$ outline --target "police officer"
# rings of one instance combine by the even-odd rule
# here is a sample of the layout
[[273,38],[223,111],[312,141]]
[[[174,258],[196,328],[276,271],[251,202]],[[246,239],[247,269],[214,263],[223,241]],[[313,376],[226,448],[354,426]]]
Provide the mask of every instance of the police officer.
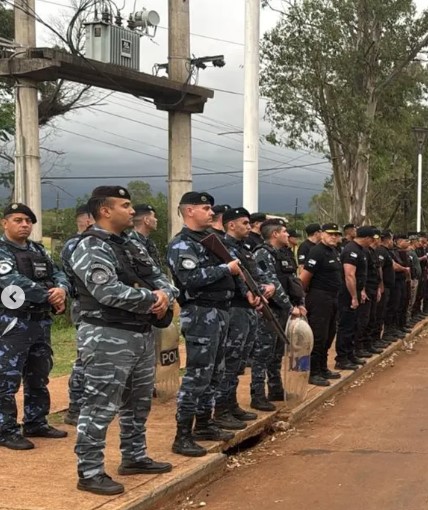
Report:
[[321,226],[317,223],[306,225],[305,230],[307,234],[307,239],[299,246],[297,254],[298,264],[300,269],[303,269],[305,263],[310,250],[314,246],[319,243],[321,236]]
[[410,298],[407,313],[407,323],[411,326],[415,325],[420,319],[415,317],[414,308],[417,298],[419,282],[422,276],[422,267],[417,251],[420,246],[418,232],[411,232],[409,235],[410,244],[408,254],[411,264]]
[[[380,236],[381,242],[377,248],[376,253],[382,272],[382,276],[383,290],[380,301],[378,303],[376,309],[375,327],[373,333],[373,337],[376,342],[382,341],[386,347],[390,342],[387,333],[387,325],[385,322],[387,308],[391,294],[395,284],[395,278],[394,263],[391,252],[392,244],[392,233],[387,230],[381,232]],[[384,333],[382,336],[382,331],[385,326]]]
[[250,214],[250,222],[251,230],[245,242],[248,249],[252,251],[258,246],[264,243],[264,240],[260,232],[261,225],[266,219],[266,214],[262,212],[258,212]]
[[421,275],[418,283],[418,287],[414,306],[413,311],[413,315],[417,320],[421,320],[426,317],[422,310],[422,301],[425,295],[425,291],[427,272],[428,259],[426,247],[425,242],[426,238],[426,234],[423,232],[418,232],[418,243],[415,250],[419,260],[421,268]]
[[[274,333],[270,324],[264,317],[260,317],[258,327],[256,339],[252,354],[251,387],[251,407],[263,411],[274,411],[276,408],[272,401],[284,401],[284,390],[280,372],[282,359],[285,351],[285,346],[282,340]],[[291,312],[292,316],[299,316],[306,313],[305,307],[293,307],[286,292],[289,278],[288,263],[286,256],[282,250],[288,245],[288,235],[285,222],[281,219],[268,219],[261,225],[261,233],[265,242],[255,251],[256,261],[262,271],[267,274],[269,279],[275,287],[275,292],[269,301],[270,307],[284,327]],[[267,378],[268,396],[266,398],[265,384]]]
[[311,249],[300,276],[303,286],[307,290],[306,301],[306,306],[308,313],[308,321],[312,329],[314,337],[314,346],[311,354],[310,383],[319,386],[330,386],[329,379],[339,379],[341,374],[329,370],[327,365],[328,353],[336,334],[337,314],[337,296],[342,283],[342,266],[337,248],[341,233],[336,223],[327,223],[322,226],[321,242]]
[[[258,319],[255,308],[259,303],[259,298],[253,295],[243,283],[241,278],[235,276],[235,294],[231,302],[229,327],[227,336],[225,354],[225,374],[219,387],[215,411],[215,423],[220,427],[233,430],[243,429],[247,426],[244,422],[256,419],[258,415],[246,411],[240,408],[237,401],[238,376],[241,370],[245,368],[249,353],[252,351],[256,336]],[[250,214],[244,207],[230,208],[223,215],[223,222],[226,232],[223,242],[230,250],[233,256],[241,261],[241,265],[245,267],[254,279],[259,284],[265,298],[269,299],[275,291],[275,287],[269,283],[267,277],[258,267],[255,260],[254,254],[245,247],[244,242],[250,231]]]
[[212,210],[214,215],[212,220],[212,224],[209,229],[209,231],[215,233],[222,238],[224,237],[225,233],[223,222],[223,214],[232,207],[226,203],[221,205],[213,205]]
[[341,260],[343,267],[343,281],[338,296],[338,308],[339,318],[336,342],[336,363],[335,368],[341,370],[356,370],[362,361],[355,356],[355,345],[358,315],[357,311],[360,304],[365,302],[367,298],[364,289],[366,283],[367,273],[367,257],[365,249],[369,247],[372,242],[373,237],[376,233],[376,229],[370,226],[358,227],[356,234],[356,238],[348,243],[343,250],[341,254]]
[[150,409],[154,381],[155,355],[152,325],[164,319],[174,299],[175,291],[141,245],[137,247],[123,231],[132,226],[134,212],[128,191],[120,186],[102,186],[94,189],[88,205],[96,222],[94,226],[83,234],[71,257],[71,265],[81,307],[81,321],[78,332],[78,346],[84,369],[84,395],[78,423],[75,452],[78,458],[78,489],[98,494],[109,495],[118,494],[124,491],[123,485],[112,480],[104,471],[104,450],[107,427],[118,412],[119,417],[122,461],[118,471],[121,475],[165,473],[171,470],[171,464],[150,459],[146,453],[145,425]]
[[340,252],[343,250],[346,245],[356,237],[356,225],[352,223],[349,223],[343,226],[343,237],[341,242],[338,248]]
[[[81,238],[81,234],[95,222],[90,213],[87,205],[81,205],[76,210],[76,222],[77,232],[65,242],[60,256],[61,258],[63,269],[67,276],[71,285],[71,294],[72,300],[70,308],[71,321],[77,330],[79,324],[80,306],[76,289],[73,283],[73,274],[70,264],[70,259],[74,250]],[[78,418],[82,401],[84,387],[83,386],[83,366],[80,357],[77,356],[72,368],[68,383],[69,393],[69,408],[64,418],[64,423],[74,426],[77,425]]]
[[129,234],[131,238],[143,244],[151,258],[160,269],[161,266],[161,259],[158,248],[155,243],[150,237],[151,234],[157,230],[158,221],[154,207],[149,204],[138,204],[134,206],[135,214],[133,220],[134,229]]
[[[302,236],[294,229],[286,229],[289,234],[289,236],[288,241],[289,245],[287,248],[292,254],[294,260],[296,261],[297,259],[298,241]],[[297,262],[295,262],[296,272],[297,270]]]
[[357,358],[369,358],[374,354],[378,354],[382,352],[384,346],[375,342],[374,336],[376,323],[376,313],[377,303],[380,301],[383,290],[383,284],[379,260],[376,251],[380,243],[380,231],[372,227],[376,232],[374,233],[371,244],[366,248],[367,270],[366,283],[365,281],[364,291],[367,298],[358,306],[357,321],[356,350],[355,354]]
[[[5,208],[2,223],[4,234],[0,239],[0,287],[1,291],[10,286],[18,286],[25,294],[25,301],[20,307],[10,306],[3,300],[0,306],[0,329],[1,333],[0,354],[0,446],[16,450],[25,450],[34,448],[34,444],[26,437],[64,438],[68,433],[50,426],[47,421],[50,407],[50,398],[47,386],[49,381],[48,377],[53,365],[50,333],[52,321],[50,315],[52,308],[58,313],[64,312],[66,296],[69,291],[69,286],[64,273],[58,270],[46,252],[42,245],[29,240],[33,226],[38,220],[31,209],[22,203],[13,203]],[[24,389],[24,404],[23,435],[17,420],[17,409],[15,396],[18,391],[22,378]],[[11,306],[14,297],[15,292],[10,294]]]
[[[184,193],[180,201],[179,207],[185,226],[171,241],[168,247],[167,262],[180,293],[178,301],[181,307],[180,318],[181,329],[186,343],[186,367],[177,399],[177,432],[172,448],[173,452],[186,456],[202,456],[207,453],[206,449],[197,444],[193,439],[216,440],[228,440],[234,437],[233,433],[224,431],[215,425],[212,419],[213,405],[218,388],[224,373],[224,352],[229,320],[230,302],[234,294],[235,284],[233,275],[239,275],[239,260],[234,260],[228,264],[224,263],[199,242],[209,234],[208,230],[212,223],[214,198],[206,192],[192,192]],[[192,437],[193,420],[195,424]]]
[[410,241],[408,235],[404,233],[394,234],[395,248],[394,253],[398,260],[401,261],[401,266],[406,267],[407,269],[404,281],[401,276],[396,278],[396,281],[401,282],[401,291],[396,298],[395,308],[397,314],[398,328],[402,333],[406,334],[411,331],[411,329],[408,324],[408,308],[411,297],[411,282],[414,275],[414,270],[412,260],[409,255]]

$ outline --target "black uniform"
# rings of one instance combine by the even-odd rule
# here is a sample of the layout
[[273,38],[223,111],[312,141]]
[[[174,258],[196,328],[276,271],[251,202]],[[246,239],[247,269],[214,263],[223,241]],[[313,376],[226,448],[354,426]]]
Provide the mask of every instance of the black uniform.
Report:
[[314,335],[314,346],[311,355],[311,375],[325,375],[328,369],[327,364],[328,351],[336,334],[337,312],[337,295],[342,283],[342,267],[339,254],[336,248],[328,246],[321,242],[310,250],[308,258],[305,263],[304,267],[312,276],[306,297],[306,307],[308,311],[308,320]]
[[365,250],[367,261],[367,275],[365,287],[365,291],[368,299],[358,307],[358,322],[357,326],[356,353],[357,356],[368,353],[374,353],[377,349],[374,345],[375,326],[377,302],[377,293],[381,280],[380,275],[379,260],[374,249],[371,247]]
[[[338,297],[338,302],[339,318],[336,345],[336,360],[339,364],[352,362],[355,357],[355,343],[358,313],[356,309],[351,309],[352,297],[347,288],[345,278],[344,278]],[[345,247],[340,256],[342,264],[350,264],[356,266],[356,288],[358,301],[360,301],[362,291],[365,285],[367,276],[367,258],[364,248],[354,241],[350,241]]]
[[264,244],[264,240],[261,234],[257,234],[256,232],[251,231],[247,238],[245,240],[245,246],[251,251],[253,251],[255,247]]
[[297,254],[298,262],[299,265],[303,265],[306,261],[309,253],[311,249],[315,246],[316,246],[316,243],[314,243],[308,239],[307,239],[299,246]]
[[[419,282],[417,291],[416,298],[413,309],[413,314],[417,314],[421,312],[422,302],[425,294],[425,290],[427,273],[427,260],[420,260],[420,262],[422,273]],[[425,247],[420,247],[415,250],[418,257],[420,258],[426,256],[427,252]]]
[[393,258],[390,250],[384,246],[380,246],[376,251],[376,253],[382,273],[384,291],[383,291],[380,302],[377,304],[374,336],[375,341],[381,340],[382,329],[384,325],[385,321],[387,308],[390,297],[395,285],[395,272],[393,268]]

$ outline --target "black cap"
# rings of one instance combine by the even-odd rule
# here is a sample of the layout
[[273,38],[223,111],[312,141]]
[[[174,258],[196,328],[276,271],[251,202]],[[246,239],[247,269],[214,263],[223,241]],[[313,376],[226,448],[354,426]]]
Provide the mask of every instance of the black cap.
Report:
[[19,213],[24,214],[29,217],[33,224],[37,224],[37,220],[36,216],[30,208],[24,204],[15,202],[10,204],[4,209],[3,216],[5,217],[9,215]]
[[380,235],[381,239],[391,239],[393,235],[391,231],[389,230],[383,230],[385,231],[381,231]]
[[245,208],[241,207],[236,207],[238,208],[231,208],[224,212],[222,220],[224,226],[227,222],[231,221],[244,217],[250,218],[250,214]]
[[77,217],[84,214],[88,215],[91,213],[87,204],[84,205],[82,205],[76,208],[75,216]]
[[228,210],[232,207],[231,206],[227,204],[222,204],[224,205],[216,205],[212,207],[212,211],[213,211],[215,215],[223,214]]
[[347,223],[349,224],[345,224],[343,227],[344,230],[352,228],[356,228],[356,225],[352,223]]
[[292,230],[288,230],[289,237],[300,238],[302,237],[301,234],[300,234],[294,229],[290,229]]
[[321,227],[320,224],[316,223],[314,223],[306,226],[305,230],[307,234],[307,235],[311,235],[319,231],[321,231]]
[[92,191],[91,199],[96,198],[119,198],[131,200],[131,197],[127,189],[121,186],[99,186]]
[[209,193],[205,192],[200,192],[192,191],[190,192],[186,192],[182,197],[179,203],[181,205],[203,205],[210,204],[212,207],[214,204],[214,198]]
[[362,226],[357,228],[356,235],[358,237],[364,238],[365,237],[379,238],[380,234],[380,231],[376,228],[372,226]]
[[266,219],[266,213],[260,212],[255,212],[257,213],[252,213],[250,216],[250,223],[260,222],[264,222]]
[[135,216],[138,216],[148,214],[152,212],[156,212],[153,206],[152,206],[148,204],[140,204],[133,206],[134,211],[135,209]]
[[408,235],[405,233],[395,233],[393,237],[394,240],[400,240],[398,239],[408,240]]
[[322,225],[322,231],[331,234],[342,234],[337,224],[333,223],[327,223]]
[[263,222],[261,226],[262,229],[267,226],[282,226],[286,227],[286,223],[283,219],[279,218],[271,218],[273,219],[269,219]]

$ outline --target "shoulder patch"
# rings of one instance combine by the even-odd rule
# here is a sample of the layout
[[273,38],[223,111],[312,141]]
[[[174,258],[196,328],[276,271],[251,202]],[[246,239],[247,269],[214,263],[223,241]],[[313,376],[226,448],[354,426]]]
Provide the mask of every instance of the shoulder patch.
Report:
[[95,263],[91,265],[91,274],[90,278],[92,282],[99,285],[107,283],[113,274],[110,268],[100,263]]
[[0,275],[2,276],[7,274],[12,271],[13,267],[13,265],[8,261],[3,261],[0,261]]
[[187,258],[183,258],[181,262],[182,267],[187,270],[192,270],[196,268],[196,263],[193,259]]

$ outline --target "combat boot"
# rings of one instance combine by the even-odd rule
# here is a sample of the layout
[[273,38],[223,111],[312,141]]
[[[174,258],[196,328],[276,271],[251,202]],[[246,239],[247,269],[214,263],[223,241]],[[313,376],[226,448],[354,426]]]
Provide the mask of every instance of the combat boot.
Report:
[[223,429],[230,430],[244,430],[247,426],[246,424],[235,417],[231,412],[229,408],[225,407],[216,407],[214,415],[214,424],[219,427]]
[[202,440],[217,441],[227,441],[232,439],[235,435],[234,433],[225,431],[215,425],[209,413],[204,415],[196,416],[196,420],[193,435],[194,438]]
[[120,494],[124,492],[124,486],[120,483],[114,481],[111,477],[104,473],[103,473],[90,478],[85,478],[79,477],[77,488],[79,490],[90,492],[96,494],[103,495],[107,496]]
[[173,445],[172,446],[172,451],[177,454],[190,457],[199,457],[207,455],[207,450],[195,442],[192,436],[192,432],[193,416],[189,419],[180,421],[177,426],[177,430]]
[[251,405],[250,403],[251,408],[267,412],[272,412],[276,410],[276,409],[275,405],[268,401],[266,397],[263,395],[264,396],[257,397],[253,396],[251,400]]
[[241,421],[252,421],[257,419],[257,414],[252,412],[247,411],[241,408],[239,405],[237,400],[236,389],[235,390],[234,395],[231,396],[231,401],[230,410],[232,415],[236,418]]

